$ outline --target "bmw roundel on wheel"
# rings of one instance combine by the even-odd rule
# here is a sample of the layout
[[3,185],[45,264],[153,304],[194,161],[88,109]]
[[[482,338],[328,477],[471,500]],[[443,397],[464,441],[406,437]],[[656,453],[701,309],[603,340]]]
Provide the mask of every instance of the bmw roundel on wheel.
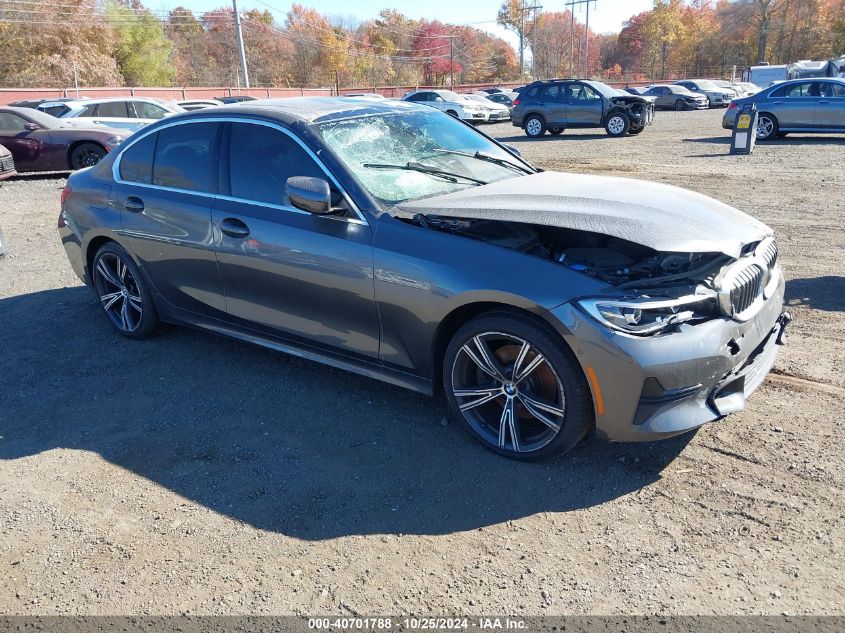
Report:
[[[566,452],[590,432],[610,441],[652,440],[677,435],[740,410],[772,367],[789,317],[783,310],[784,284],[773,230],[742,212],[703,195],[675,187],[621,178],[538,171],[516,154],[459,119],[412,102],[348,98],[296,98],[218,107],[169,117],[144,128],[94,166],[71,175],[63,195],[59,231],[72,267],[93,288],[105,318],[118,333],[131,339],[152,336],[161,322],[199,327],[447,399],[451,414],[479,443],[508,458],[535,460]],[[636,123],[623,110],[604,122],[611,134],[624,134]],[[539,119],[535,133],[548,127]]]

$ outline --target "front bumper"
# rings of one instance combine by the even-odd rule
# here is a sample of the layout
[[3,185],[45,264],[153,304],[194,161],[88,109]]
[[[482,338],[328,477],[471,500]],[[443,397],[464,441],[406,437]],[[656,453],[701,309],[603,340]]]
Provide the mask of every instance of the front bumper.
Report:
[[17,175],[12,154],[5,154],[0,157],[0,181],[2,181]]
[[510,112],[506,111],[495,111],[490,114],[488,120],[490,122],[496,122],[510,120],[511,116]]
[[645,441],[669,437],[685,432],[743,409],[747,398],[761,383],[774,363],[789,318],[783,311],[784,280],[781,274],[777,289],[753,318],[745,322],[738,322],[725,317],[694,325],[682,325],[676,333],[652,337],[635,337],[616,333],[598,323],[570,303],[552,310],[553,322],[578,358],[593,392],[597,436],[614,441]]

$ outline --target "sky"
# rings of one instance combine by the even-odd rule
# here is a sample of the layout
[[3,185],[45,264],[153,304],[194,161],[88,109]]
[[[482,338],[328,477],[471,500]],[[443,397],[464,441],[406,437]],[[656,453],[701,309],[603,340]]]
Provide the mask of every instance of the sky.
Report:
[[[423,18],[456,24],[469,24],[504,38],[512,44],[516,42],[516,36],[496,24],[495,17],[502,0],[299,0],[299,4],[311,7],[326,15],[361,21],[375,18],[384,8],[393,8],[414,19]],[[618,32],[629,17],[653,7],[653,0],[593,0],[590,7],[590,27],[595,33]],[[231,0],[148,0],[144,3],[148,8],[167,10],[180,5],[199,12],[230,5]],[[279,23],[283,23],[285,14],[293,3],[282,0],[237,0],[241,11],[256,8],[260,10],[271,9]],[[537,0],[544,11],[562,11],[567,0]],[[575,11],[576,20],[583,23],[585,18],[585,5],[581,4]]]

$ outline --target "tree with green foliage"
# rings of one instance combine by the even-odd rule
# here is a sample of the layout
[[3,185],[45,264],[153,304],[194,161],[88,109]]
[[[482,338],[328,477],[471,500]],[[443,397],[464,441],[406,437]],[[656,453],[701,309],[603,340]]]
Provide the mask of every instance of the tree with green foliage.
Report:
[[133,86],[170,86],[176,73],[170,61],[172,42],[166,35],[161,21],[135,1],[132,6],[114,2],[108,2],[105,9],[106,19],[112,23],[116,37],[115,58],[127,84]]

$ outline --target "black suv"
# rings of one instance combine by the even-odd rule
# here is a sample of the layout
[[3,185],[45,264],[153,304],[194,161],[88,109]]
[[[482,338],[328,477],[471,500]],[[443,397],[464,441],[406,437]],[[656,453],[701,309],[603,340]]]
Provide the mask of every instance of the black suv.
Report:
[[654,119],[654,104],[648,99],[619,91],[601,82],[584,80],[556,80],[535,81],[526,87],[515,101],[512,116],[513,125],[524,129],[528,137],[541,137],[548,131],[554,135],[560,134],[567,128],[592,128],[603,127],[610,136],[619,137],[629,134],[640,134]]

